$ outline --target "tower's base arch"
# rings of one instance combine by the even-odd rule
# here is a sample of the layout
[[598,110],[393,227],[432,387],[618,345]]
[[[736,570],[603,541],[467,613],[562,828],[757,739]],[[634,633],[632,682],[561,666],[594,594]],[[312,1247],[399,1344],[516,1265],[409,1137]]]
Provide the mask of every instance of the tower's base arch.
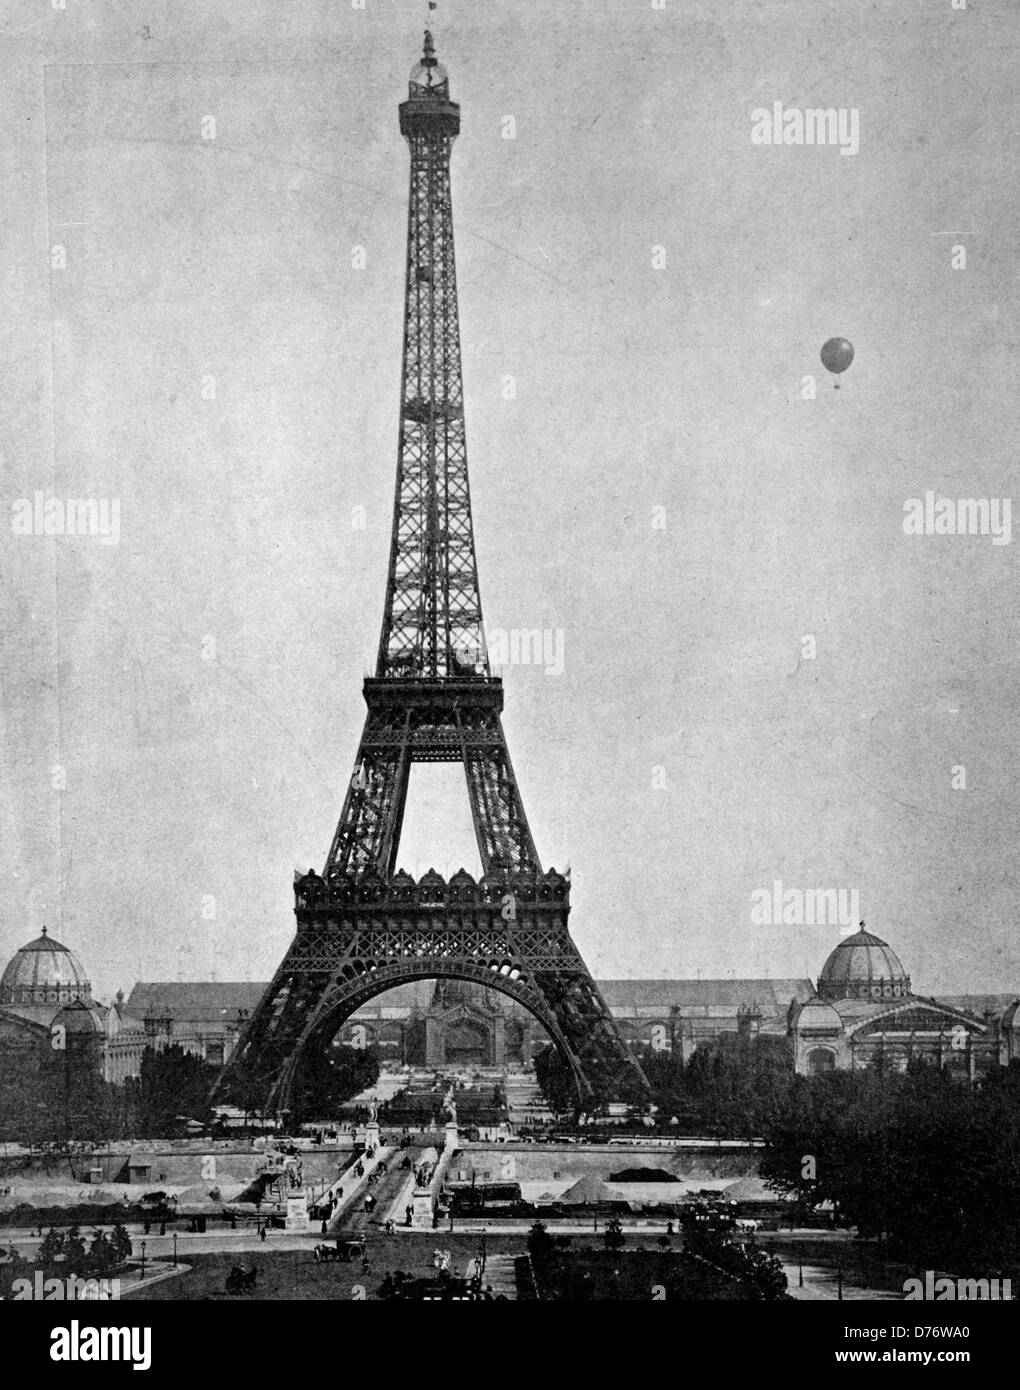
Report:
[[[436,874],[398,889],[374,878],[326,882],[313,873],[296,882],[298,930],[291,948],[253,1015],[216,1090],[226,1100],[239,1085],[265,1109],[278,1113],[288,1111],[298,1070],[309,1049],[326,1047],[348,1017],[372,998],[393,987],[422,979],[459,979],[493,989],[517,1002],[537,1020],[569,1065],[580,1110],[609,1097],[644,1099],[648,1084],[623,1041],[567,930],[569,883],[559,874],[552,872],[474,881],[462,872],[447,884]],[[513,914],[506,914],[506,901],[513,901]]]

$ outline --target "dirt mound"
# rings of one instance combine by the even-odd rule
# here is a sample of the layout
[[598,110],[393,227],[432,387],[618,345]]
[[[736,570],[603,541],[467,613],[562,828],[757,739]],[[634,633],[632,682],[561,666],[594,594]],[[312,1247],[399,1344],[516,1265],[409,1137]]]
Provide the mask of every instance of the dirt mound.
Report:
[[627,1182],[658,1183],[663,1182],[680,1183],[681,1179],[665,1170],[657,1168],[629,1168],[610,1175],[610,1182]]

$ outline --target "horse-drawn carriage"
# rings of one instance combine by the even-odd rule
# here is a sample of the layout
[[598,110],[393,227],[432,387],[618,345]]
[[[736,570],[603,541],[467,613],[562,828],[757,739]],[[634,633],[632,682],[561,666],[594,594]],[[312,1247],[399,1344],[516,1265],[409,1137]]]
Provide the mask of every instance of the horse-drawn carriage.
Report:
[[336,1262],[351,1263],[364,1257],[366,1250],[366,1246],[364,1240],[344,1240],[337,1242],[335,1246],[320,1243],[315,1245],[313,1255],[316,1263],[332,1263]]

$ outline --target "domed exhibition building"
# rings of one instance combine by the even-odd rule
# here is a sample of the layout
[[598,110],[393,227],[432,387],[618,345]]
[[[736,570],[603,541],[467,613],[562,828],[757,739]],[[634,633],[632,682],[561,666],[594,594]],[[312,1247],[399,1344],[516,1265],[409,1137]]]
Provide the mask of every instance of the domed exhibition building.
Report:
[[840,942],[830,954],[821,971],[814,996],[805,1002],[791,1002],[788,1019],[797,1071],[805,1074],[864,1067],[881,1057],[893,1068],[903,1070],[911,1058],[923,1058],[971,1079],[1020,1056],[1020,1001],[1007,995],[963,996],[937,1000],[912,994],[911,979],[890,945],[864,929],[863,922],[859,931]]
[[0,1063],[8,1075],[14,1068],[23,1074],[37,1071],[54,1061],[54,1054],[63,1054],[69,1066],[79,1066],[97,1072],[103,1079],[117,1084],[139,1072],[146,1039],[143,1025],[125,1014],[121,994],[115,1007],[105,1006],[92,999],[91,983],[81,962],[73,952],[50,936],[44,926],[41,935],[17,950],[0,976]]
[[[1020,1057],[1020,993],[957,995],[937,1000],[913,994],[911,980],[893,948],[862,928],[838,943],[825,962],[816,985],[805,978],[644,979],[599,980],[598,985],[623,1035],[632,1046],[679,1053],[686,1062],[699,1046],[726,1034],[787,1037],[795,1069],[802,1074],[865,1067],[880,1053],[891,1067],[904,1070],[910,1057],[922,1057],[968,1080]],[[439,1069],[528,1069],[535,1051],[549,1041],[543,1029],[518,1003],[494,989],[467,982],[424,980],[396,987],[366,1002],[341,1025],[338,1040],[351,1046],[375,1048],[384,1063]],[[267,987],[263,984],[150,982],[135,985],[127,1004],[160,1046],[174,1041],[218,1064],[227,1060],[241,1030]]]
[[[838,943],[825,961],[816,984],[803,978],[637,979],[599,981],[599,988],[630,1045],[679,1053],[686,1062],[699,1046],[725,1035],[787,1037],[794,1067],[801,1074],[864,1068],[880,1056],[893,1068],[903,1070],[911,1058],[924,1058],[967,1081],[1020,1057],[1020,1000],[1017,993],[928,998],[913,994],[911,980],[894,949],[862,927]],[[54,1048],[65,1051],[69,1065],[86,1066],[113,1083],[138,1075],[145,1047],[179,1046],[219,1067],[226,1062],[267,986],[258,982],[138,982],[127,1000],[119,992],[112,1007],[94,1001],[89,976],[78,957],[44,930],[14,953],[0,979],[0,1066],[25,1075],[52,1060]],[[424,980],[395,988],[368,1001],[340,1025],[338,1041],[356,1047],[374,1047],[384,1064],[442,1069],[528,1070],[535,1051],[549,1041],[543,1029],[515,1000],[473,982]]]

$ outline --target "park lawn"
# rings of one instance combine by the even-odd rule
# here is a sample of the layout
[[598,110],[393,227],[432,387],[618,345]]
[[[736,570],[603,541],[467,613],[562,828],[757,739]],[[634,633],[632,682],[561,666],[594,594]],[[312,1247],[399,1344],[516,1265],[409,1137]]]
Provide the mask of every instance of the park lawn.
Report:
[[[472,1234],[437,1232],[388,1236],[373,1234],[369,1239],[370,1272],[363,1275],[360,1262],[316,1264],[310,1248],[300,1250],[202,1253],[188,1254],[191,1271],[134,1293],[131,1300],[188,1301],[214,1299],[232,1302],[263,1300],[333,1301],[361,1299],[356,1289],[363,1288],[365,1299],[375,1300],[386,1272],[404,1271],[415,1279],[434,1276],[433,1250],[437,1248],[451,1252],[451,1273],[463,1276],[468,1261],[478,1253],[480,1236]],[[258,1272],[255,1294],[229,1296],[223,1291],[226,1278],[235,1265],[249,1271],[254,1265]],[[488,1235],[488,1253],[518,1255],[526,1252],[525,1234]]]
[[[892,1260],[885,1254],[879,1242],[848,1239],[844,1241],[823,1240],[815,1241],[785,1239],[781,1233],[761,1233],[758,1237],[759,1246],[780,1258],[785,1264],[797,1266],[798,1255],[804,1264],[831,1271],[835,1280],[837,1269],[842,1268],[843,1283],[848,1286],[902,1293],[905,1278],[916,1276],[917,1270]],[[796,1284],[796,1273],[791,1282]]]
[[614,1254],[596,1246],[557,1250],[548,1261],[537,1266],[535,1271],[543,1299],[561,1301],[746,1301],[749,1296],[739,1281],[677,1251],[646,1248],[624,1249]]

